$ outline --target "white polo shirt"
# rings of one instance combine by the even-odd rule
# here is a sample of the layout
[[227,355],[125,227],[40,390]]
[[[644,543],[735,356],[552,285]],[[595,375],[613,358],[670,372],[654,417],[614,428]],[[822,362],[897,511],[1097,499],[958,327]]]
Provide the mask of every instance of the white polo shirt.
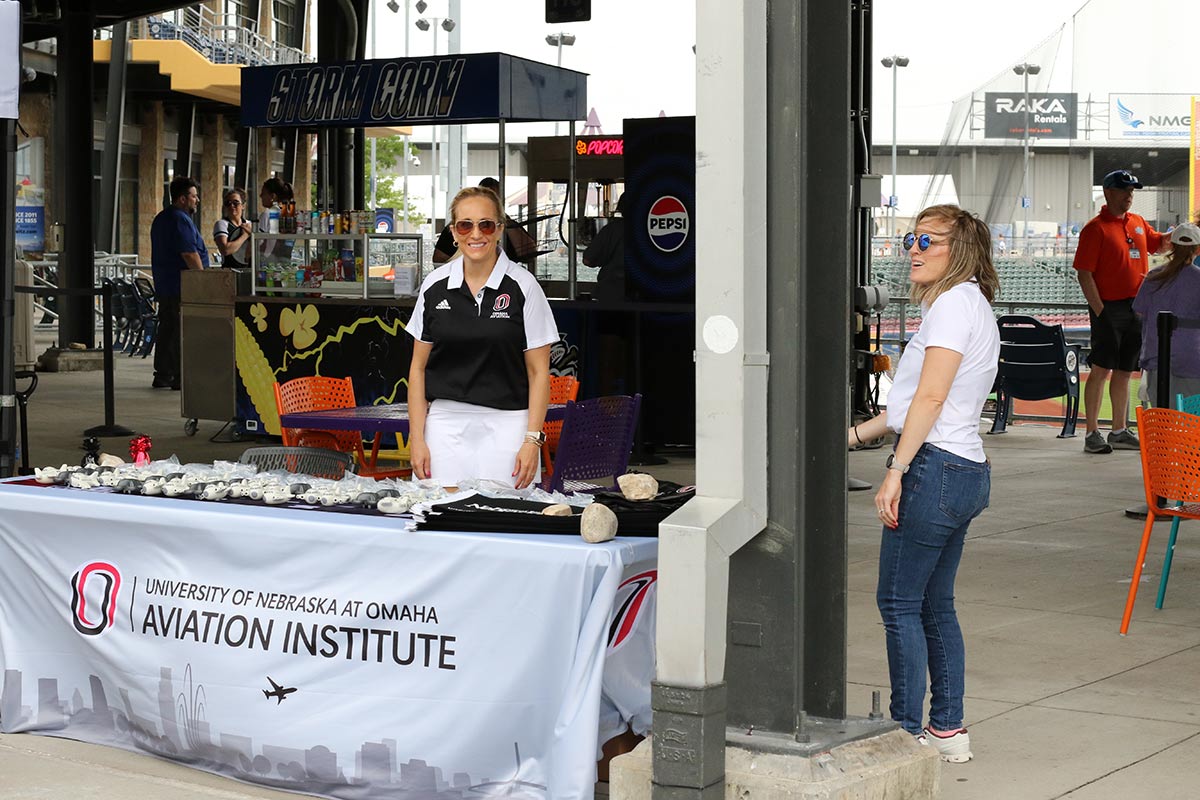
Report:
[[974,280],[957,285],[939,295],[931,306],[922,306],[923,321],[917,333],[909,343],[900,360],[892,387],[888,395],[887,422],[890,429],[898,433],[902,431],[909,408],[918,386],[927,347],[941,347],[961,353],[962,360],[940,414],[925,441],[935,446],[975,462],[986,461],[979,430],[982,408],[997,375],[1000,343],[997,323],[991,307]]
[[480,294],[473,296],[464,280],[462,256],[435,269],[422,284],[413,313],[406,329],[414,338],[433,345],[426,368],[426,398],[430,401],[442,399],[505,410],[528,408],[528,381],[523,352],[559,341],[558,330],[545,295],[533,275],[501,253]]

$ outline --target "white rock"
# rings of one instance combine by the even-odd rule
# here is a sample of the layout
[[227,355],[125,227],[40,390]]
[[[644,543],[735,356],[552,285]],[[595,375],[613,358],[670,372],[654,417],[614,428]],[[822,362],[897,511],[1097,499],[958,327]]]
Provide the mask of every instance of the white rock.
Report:
[[102,453],[99,458],[97,464],[102,467],[109,466],[115,467],[126,463],[120,457],[113,454]]
[[581,535],[584,540],[590,543],[600,543],[613,539],[617,533],[618,521],[616,515],[612,510],[599,503],[593,503],[585,508],[581,516]]
[[40,484],[54,484],[58,478],[60,471],[56,468],[50,466],[45,468],[35,468],[35,480]]
[[624,497],[629,500],[640,500],[651,499],[657,496],[659,490],[658,481],[649,474],[631,473],[617,477],[618,485]]
[[379,499],[376,507],[380,511],[386,514],[402,514],[408,512],[410,505],[409,501],[403,498],[391,497],[384,497]]
[[572,514],[572,510],[570,506],[565,504],[556,504],[545,507],[541,513],[548,516],[569,516]]

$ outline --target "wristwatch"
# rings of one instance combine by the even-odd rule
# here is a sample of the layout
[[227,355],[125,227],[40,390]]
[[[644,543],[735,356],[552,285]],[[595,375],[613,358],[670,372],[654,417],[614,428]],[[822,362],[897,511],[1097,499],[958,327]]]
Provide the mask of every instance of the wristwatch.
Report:
[[546,438],[544,431],[527,431],[525,437],[525,441],[532,443],[539,447],[545,444]]
[[910,465],[897,461],[894,453],[888,455],[886,462],[886,469],[893,470],[900,472],[901,474],[905,474],[910,470]]

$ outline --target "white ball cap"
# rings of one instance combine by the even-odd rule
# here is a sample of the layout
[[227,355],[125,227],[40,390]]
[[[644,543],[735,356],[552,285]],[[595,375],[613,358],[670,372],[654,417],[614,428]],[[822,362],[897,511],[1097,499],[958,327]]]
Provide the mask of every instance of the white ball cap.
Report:
[[1200,245],[1200,227],[1192,223],[1182,223],[1172,231],[1170,240],[1172,244],[1178,244],[1188,246]]

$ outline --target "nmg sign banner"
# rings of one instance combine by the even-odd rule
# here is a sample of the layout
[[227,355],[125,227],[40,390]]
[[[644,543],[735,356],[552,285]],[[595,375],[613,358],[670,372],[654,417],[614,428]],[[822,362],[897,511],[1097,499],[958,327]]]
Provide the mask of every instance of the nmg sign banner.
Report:
[[1109,94],[1109,138],[1114,140],[1127,139],[1170,139],[1187,140],[1191,133],[1192,118],[1191,95],[1179,94],[1121,94]]

